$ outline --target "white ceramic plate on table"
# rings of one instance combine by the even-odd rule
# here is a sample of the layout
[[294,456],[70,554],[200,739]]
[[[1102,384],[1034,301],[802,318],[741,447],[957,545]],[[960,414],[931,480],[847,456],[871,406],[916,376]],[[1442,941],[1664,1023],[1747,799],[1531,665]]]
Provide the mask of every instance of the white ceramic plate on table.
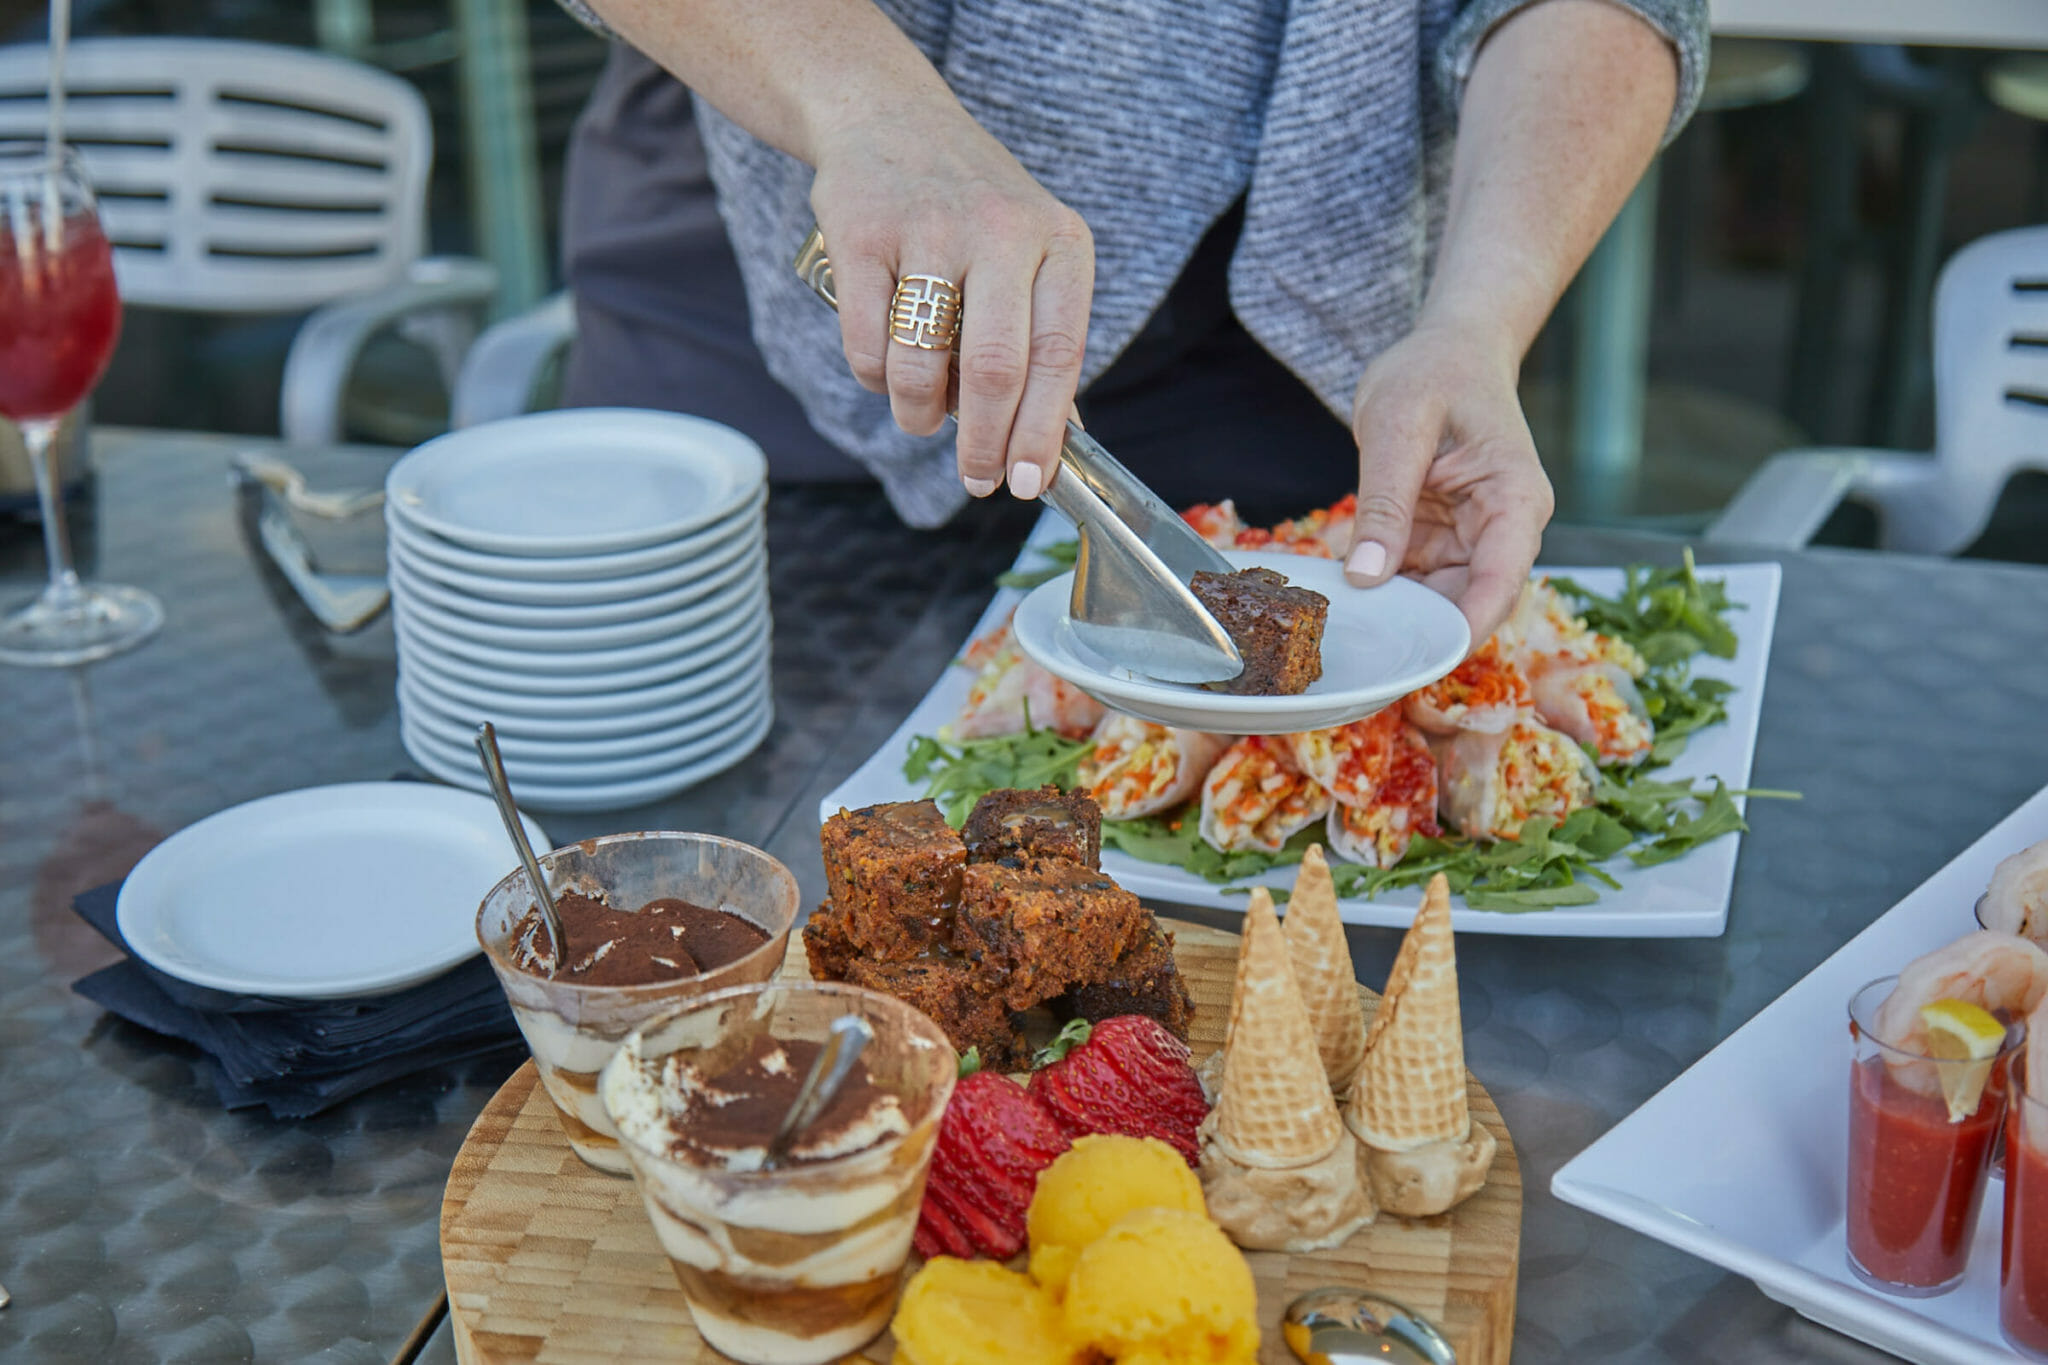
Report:
[[2003,1196],[1997,1184],[1988,1192],[1964,1282],[1940,1298],[1906,1299],[1871,1290],[1851,1275],[1845,1257],[1847,1111],[1851,1058],[1847,1003],[1855,989],[1976,928],[1973,908],[1999,860],[2048,836],[2048,790],[2041,791],[1555,1174],[1551,1188],[1561,1198],[1753,1280],[1765,1294],[1821,1324],[1916,1361],[1974,1365],[2018,1359],[1999,1334],[1997,1305]]
[[386,520],[387,536],[394,549],[436,581],[469,595],[519,605],[583,605],[640,599],[693,581],[703,568],[724,563],[741,554],[761,551],[765,489],[736,513],[706,529],[675,541],[618,556],[538,558],[465,554],[458,562],[452,562],[451,548],[430,533],[411,525],[395,508]]
[[454,431],[425,443],[396,462],[386,479],[387,498],[412,525],[461,547],[499,555],[549,557],[612,554],[669,542],[710,526],[736,511],[765,484],[767,464],[759,445],[734,429],[696,416],[622,408],[587,408],[529,414]]
[[[734,766],[754,750],[766,736],[773,721],[773,705],[765,706],[757,718],[733,737],[733,741],[695,764],[640,779],[611,783],[554,785],[514,782],[519,802],[537,809],[565,812],[607,811],[638,806],[678,793]],[[417,750],[407,741],[407,751],[429,774],[460,786],[482,789],[483,777],[477,764],[449,765],[429,751]]]
[[738,574],[711,593],[671,611],[634,620],[573,626],[527,627],[479,621],[437,603],[402,564],[395,561],[390,568],[390,585],[401,601],[401,609],[422,629],[496,648],[543,652],[584,652],[627,648],[670,640],[704,623],[728,616],[736,609],[767,594],[766,564],[737,561]]
[[454,697],[416,671],[400,671],[397,694],[403,706],[422,709],[445,724],[470,730],[487,718],[494,723],[502,741],[519,740],[554,743],[580,742],[604,743],[678,728],[745,695],[768,692],[771,686],[765,649],[723,680],[686,695],[681,701],[659,709],[625,707],[618,715],[568,719],[539,717]]
[[398,659],[401,671],[411,669],[459,683],[500,692],[592,701],[602,698],[606,715],[617,709],[616,695],[676,684],[702,686],[737,654],[759,647],[770,638],[770,626],[765,616],[755,622],[735,625],[730,636],[713,642],[699,651],[646,666],[620,671],[559,674],[515,672],[489,665],[480,665],[437,649],[433,643],[414,636],[401,618],[397,623]]
[[[770,696],[764,686],[728,698],[679,724],[604,739],[564,738],[541,734],[521,734],[513,724],[493,720],[504,761],[545,781],[549,776],[541,765],[568,765],[611,764],[663,755],[675,758],[674,750],[706,744],[753,719],[752,709],[766,704]],[[404,724],[457,754],[471,747],[478,723],[444,715],[429,701],[416,697],[411,683],[401,681],[400,694]]]
[[1462,660],[1470,645],[1469,626],[1454,604],[1436,592],[1403,577],[1364,591],[1347,585],[1339,562],[1282,553],[1231,551],[1226,556],[1236,568],[1265,567],[1284,573],[1291,585],[1321,593],[1330,603],[1322,641],[1322,676],[1302,694],[1286,696],[1235,696],[1194,685],[1159,682],[1109,662],[1078,637],[1069,614],[1073,574],[1063,574],[1033,589],[1016,610],[1012,633],[1020,649],[1036,663],[1112,708],[1167,726],[1234,734],[1276,734],[1331,727],[1364,718],[1391,702],[1446,675]]
[[[1453,923],[1458,931],[1544,936],[1653,937],[1712,937],[1723,932],[1740,843],[1739,834],[1713,840],[1666,864],[1640,869],[1621,859],[1603,865],[1623,886],[1603,890],[1596,904],[1520,914],[1468,909],[1454,896]],[[1732,789],[1748,786],[1777,607],[1781,570],[1773,563],[1704,566],[1703,576],[1724,580],[1731,600],[1743,608],[1730,618],[1739,638],[1736,656],[1728,661],[1704,657],[1695,662],[1694,674],[1732,682],[1728,721],[1693,735],[1684,755],[1658,775],[1676,780],[1722,778]],[[913,736],[935,736],[959,715],[975,675],[968,668],[949,667],[892,735],[820,803],[821,821],[841,808],[919,798],[924,792],[903,776],[902,763]],[[1215,884],[1177,867],[1145,862],[1105,849],[1102,865],[1120,884],[1149,901],[1243,912],[1248,886],[1292,884],[1291,868],[1239,883]],[[1404,928],[1411,922],[1421,893],[1403,889],[1370,901],[1351,897],[1339,903],[1346,922]],[[1000,589],[971,633],[970,641],[998,627],[1024,597],[1022,590]],[[1614,594],[1624,583],[1621,569],[1544,569],[1573,578],[1595,592]],[[1017,560],[1021,570],[1043,563],[1034,547],[1072,536],[1058,519],[1045,518]],[[1282,571],[1323,561],[1298,558]]]
[[680,722],[748,689],[769,687],[769,641],[759,637],[750,647],[734,652],[706,668],[654,686],[580,696],[532,695],[464,684],[420,666],[417,658],[402,659],[399,674],[401,689],[415,689],[427,696],[441,713],[459,720],[465,717],[490,718],[563,737],[604,738]]
[[[116,920],[131,949],[143,962],[181,980],[227,992],[322,1000],[388,992],[431,978],[479,951],[473,927],[478,903],[517,863],[494,803],[486,797],[425,783],[369,782],[304,789],[258,799],[209,816],[167,838],[140,861],[121,886]],[[552,846],[541,826],[525,817],[527,835],[539,850]]]
[[475,642],[437,629],[412,604],[400,599],[394,602],[397,629],[413,646],[439,656],[463,659],[478,666],[510,674],[591,677],[623,673],[695,655],[715,646],[754,623],[766,621],[770,610],[765,579],[757,581],[717,614],[664,638],[618,648],[579,650],[507,648]]

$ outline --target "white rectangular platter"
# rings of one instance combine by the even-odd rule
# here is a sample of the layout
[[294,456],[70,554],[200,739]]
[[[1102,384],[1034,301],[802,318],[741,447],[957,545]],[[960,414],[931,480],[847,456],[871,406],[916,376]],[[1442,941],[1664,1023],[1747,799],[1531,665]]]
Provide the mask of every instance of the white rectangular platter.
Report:
[[[1591,937],[1715,937],[1725,929],[1740,834],[1716,839],[1669,863],[1640,869],[1621,857],[1602,866],[1623,884],[1591,905],[1521,913],[1470,910],[1454,899],[1454,928],[1464,932]],[[1730,618],[1738,637],[1737,655],[1728,661],[1700,656],[1695,673],[1733,682],[1728,721],[1694,735],[1685,753],[1659,777],[1723,779],[1731,789],[1748,786],[1780,586],[1780,566],[1768,563],[1708,566],[1702,576],[1725,579],[1730,599],[1742,607]],[[936,734],[959,714],[973,677],[968,669],[949,668],[885,743],[821,801],[820,821],[842,809],[921,797],[924,793],[903,777],[902,764],[912,737]],[[1292,885],[1292,868],[1237,884],[1217,884],[1172,866],[1145,862],[1105,849],[1102,868],[1145,901],[1242,911],[1246,888],[1256,882]],[[1406,928],[1421,900],[1418,889],[1385,893],[1378,900],[1348,899],[1339,903],[1345,921]],[[1595,592],[1612,593],[1623,587],[1622,571],[1608,568],[1546,568],[1546,572],[1573,577]],[[1025,594],[1022,590],[1000,589],[974,629],[972,639],[1001,624]],[[1072,536],[1063,522],[1042,518],[1017,563],[1023,569],[1043,564],[1031,547]]]
[[1845,1185],[1850,1044],[1846,1005],[1856,988],[1977,927],[1972,909],[1999,860],[2048,836],[2048,789],[2036,795],[1560,1170],[1551,1183],[1556,1196],[1751,1279],[1765,1294],[1821,1324],[1912,1360],[1957,1365],[2018,1359],[2000,1337],[1997,1320],[2002,1188],[1989,1189],[1965,1281],[1945,1296],[1917,1301],[1880,1294],[1855,1280],[1845,1263]]

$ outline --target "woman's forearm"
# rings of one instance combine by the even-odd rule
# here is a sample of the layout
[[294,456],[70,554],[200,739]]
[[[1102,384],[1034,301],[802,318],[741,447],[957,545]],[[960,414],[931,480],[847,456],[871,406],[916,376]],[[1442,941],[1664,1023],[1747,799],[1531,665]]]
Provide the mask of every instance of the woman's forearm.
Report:
[[909,119],[929,105],[958,116],[958,104],[934,68],[903,33],[871,0],[811,0],[801,5],[709,0],[586,0],[606,24],[756,137],[815,166],[822,143],[877,118]]
[[1463,94],[1446,226],[1421,319],[1495,332],[1518,360],[1654,155],[1673,109],[1678,76],[1676,54],[1657,30],[1627,10],[1602,0],[1542,0],[1502,23],[1481,47]]

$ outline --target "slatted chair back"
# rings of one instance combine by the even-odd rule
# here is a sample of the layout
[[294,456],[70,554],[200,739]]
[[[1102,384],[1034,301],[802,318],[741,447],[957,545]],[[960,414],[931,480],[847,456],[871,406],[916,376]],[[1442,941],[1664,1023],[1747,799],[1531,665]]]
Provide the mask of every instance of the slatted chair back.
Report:
[[[66,140],[78,148],[100,200],[124,300],[135,305],[199,311],[259,313],[301,311],[340,297],[392,285],[424,250],[424,199],[433,141],[424,100],[405,80],[351,60],[295,48],[227,39],[92,38],[72,43],[67,60]],[[43,138],[49,74],[46,46],[0,46],[0,140]]]

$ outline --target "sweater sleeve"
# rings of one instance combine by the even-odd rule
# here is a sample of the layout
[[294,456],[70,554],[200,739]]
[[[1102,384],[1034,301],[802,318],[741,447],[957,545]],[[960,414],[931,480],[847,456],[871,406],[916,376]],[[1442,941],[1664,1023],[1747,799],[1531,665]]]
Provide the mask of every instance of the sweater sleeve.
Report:
[[[1671,44],[1679,61],[1677,94],[1661,145],[1667,146],[1688,120],[1699,101],[1707,71],[1709,47],[1707,0],[1609,0],[1643,19]],[[1435,57],[1435,75],[1439,91],[1454,116],[1481,45],[1496,26],[1539,0],[1464,0]],[[574,8],[577,0],[562,0]]]

